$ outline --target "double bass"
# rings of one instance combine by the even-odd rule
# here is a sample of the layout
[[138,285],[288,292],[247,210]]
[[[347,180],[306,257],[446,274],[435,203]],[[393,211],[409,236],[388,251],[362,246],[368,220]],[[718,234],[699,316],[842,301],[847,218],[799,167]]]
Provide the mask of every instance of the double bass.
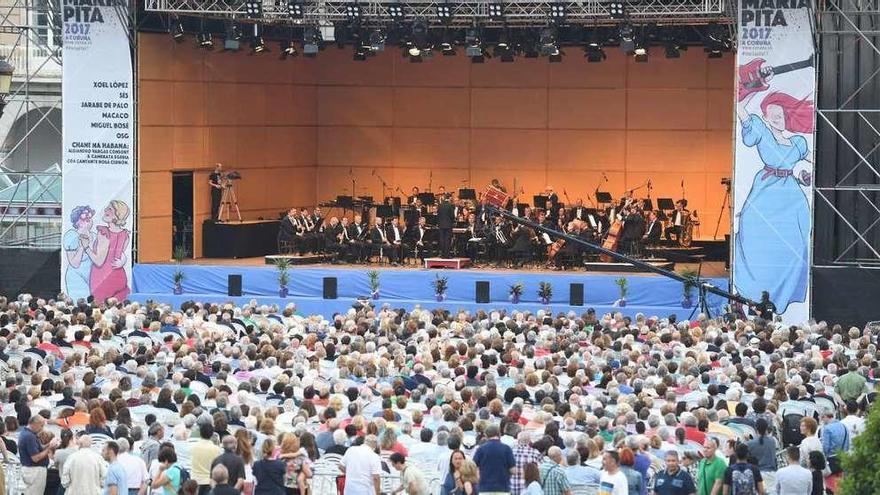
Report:
[[[602,244],[602,247],[607,250],[613,251],[617,251],[620,236],[622,228],[622,222],[616,219],[611,225],[605,239]],[[599,256],[601,261],[609,263],[615,260],[609,255],[603,253]]]

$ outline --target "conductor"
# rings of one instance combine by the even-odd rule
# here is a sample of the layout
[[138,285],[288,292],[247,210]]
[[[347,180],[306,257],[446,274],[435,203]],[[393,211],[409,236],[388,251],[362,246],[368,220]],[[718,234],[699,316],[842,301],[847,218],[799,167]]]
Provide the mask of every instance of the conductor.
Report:
[[454,207],[446,195],[440,196],[440,203],[437,210],[437,223],[439,235],[439,245],[442,258],[450,258],[450,252],[452,237],[452,230],[455,222],[454,213]]

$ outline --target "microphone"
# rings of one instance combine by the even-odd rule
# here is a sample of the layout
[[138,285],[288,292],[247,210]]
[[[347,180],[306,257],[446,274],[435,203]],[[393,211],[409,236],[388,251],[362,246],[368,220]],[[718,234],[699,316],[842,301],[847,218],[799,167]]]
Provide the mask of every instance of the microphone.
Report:
[[602,172],[602,176],[605,181],[605,182],[609,182],[609,180],[607,176],[604,172]]

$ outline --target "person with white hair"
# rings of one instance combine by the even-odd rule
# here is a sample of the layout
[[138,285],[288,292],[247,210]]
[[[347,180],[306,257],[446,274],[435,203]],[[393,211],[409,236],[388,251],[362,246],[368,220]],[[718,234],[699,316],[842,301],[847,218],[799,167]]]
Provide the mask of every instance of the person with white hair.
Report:
[[79,449],[68,457],[64,464],[64,469],[61,475],[61,484],[65,489],[65,493],[72,495],[100,495],[107,472],[107,465],[98,453],[92,449],[91,436],[84,434],[77,439]]
[[383,471],[381,459],[377,453],[378,441],[375,435],[367,435],[364,439],[363,444],[349,448],[342,460],[340,468],[345,477],[344,493],[348,495],[380,495],[380,477]]
[[128,495],[146,495],[146,483],[149,477],[146,465],[143,459],[130,453],[130,446],[127,438],[120,438],[117,442],[119,453],[116,459],[125,472],[127,483],[127,491]]

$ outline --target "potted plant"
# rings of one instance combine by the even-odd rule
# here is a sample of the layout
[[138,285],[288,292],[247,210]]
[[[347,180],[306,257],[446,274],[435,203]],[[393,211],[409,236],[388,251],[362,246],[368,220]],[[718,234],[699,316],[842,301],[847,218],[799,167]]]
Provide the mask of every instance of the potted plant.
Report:
[[549,304],[552,296],[552,284],[548,282],[539,282],[538,295],[540,299],[542,304]]
[[626,307],[626,296],[628,292],[628,281],[625,277],[621,277],[617,279],[616,278],[615,283],[618,287],[619,294],[619,298],[614,304],[614,306],[621,307]]
[[379,290],[380,286],[379,281],[379,272],[376,270],[369,270],[367,274],[369,281],[371,295],[373,300],[379,299]]
[[173,276],[174,287],[173,292],[175,295],[179,295],[183,293],[182,281],[186,278],[181,266],[184,259],[188,256],[188,252],[184,246],[176,246],[173,250],[172,256],[175,262],[176,266]]
[[437,274],[431,284],[434,290],[436,299],[439,302],[444,301],[446,297],[446,292],[448,288],[448,277],[442,277],[438,274]]
[[699,284],[699,273],[691,269],[681,270],[680,275],[687,280],[683,283],[683,298],[680,305],[684,308],[691,308],[693,305],[693,291]]
[[275,265],[277,270],[277,278],[279,285],[279,298],[286,298],[289,292],[287,286],[289,282],[289,269],[291,265],[290,260],[285,257],[276,259]]
[[509,297],[510,301],[514,304],[518,304],[523,293],[524,287],[522,283],[516,283],[511,285],[509,291]]

